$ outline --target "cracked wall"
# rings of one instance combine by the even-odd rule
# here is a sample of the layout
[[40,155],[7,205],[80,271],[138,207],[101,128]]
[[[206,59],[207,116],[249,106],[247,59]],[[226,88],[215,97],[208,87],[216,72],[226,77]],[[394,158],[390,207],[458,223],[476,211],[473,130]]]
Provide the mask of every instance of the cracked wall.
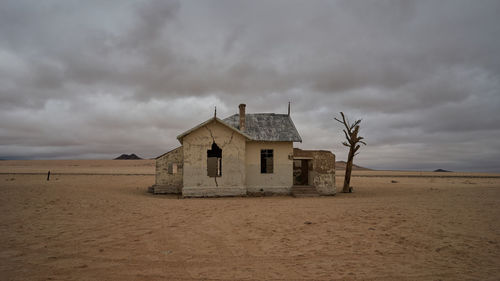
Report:
[[[246,139],[241,135],[219,123],[214,121],[192,132],[183,138],[184,165],[183,184],[182,195],[188,197],[221,196],[234,196],[246,194],[245,179],[245,153]],[[222,149],[222,175],[216,178],[207,176],[207,150],[211,149],[213,141]]]

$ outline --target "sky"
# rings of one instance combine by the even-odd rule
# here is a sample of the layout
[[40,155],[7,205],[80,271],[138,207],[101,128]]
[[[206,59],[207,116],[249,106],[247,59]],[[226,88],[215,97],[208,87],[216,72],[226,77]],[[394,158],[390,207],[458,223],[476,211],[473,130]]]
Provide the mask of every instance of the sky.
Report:
[[10,0],[0,2],[0,159],[111,159],[123,153],[134,153],[145,158],[155,157],[180,145],[176,136],[213,116],[216,106],[218,118],[238,113],[238,105],[245,102],[247,113],[272,112],[285,114],[291,101],[291,116],[303,140],[294,146],[305,149],[324,149],[333,151],[340,161],[348,157],[341,125],[334,120],[342,110],[351,121],[362,119],[360,133],[367,142],[355,159],[355,164],[376,169],[419,170],[445,169],[455,171],[500,172],[500,1],[423,0],[313,1],[97,1],[39,1]]

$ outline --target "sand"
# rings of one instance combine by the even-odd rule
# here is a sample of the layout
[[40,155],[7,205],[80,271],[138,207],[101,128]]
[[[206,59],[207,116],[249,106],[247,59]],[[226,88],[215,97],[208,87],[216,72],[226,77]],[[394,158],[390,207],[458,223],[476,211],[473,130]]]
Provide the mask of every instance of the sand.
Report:
[[[174,196],[153,195],[146,193],[146,188],[154,182],[154,160],[123,160],[115,161],[65,160],[61,161],[0,161],[0,280],[7,280],[465,280],[500,280],[500,175],[446,173],[445,177],[429,177],[437,174],[381,171],[360,172],[351,179],[356,193],[314,198],[271,197],[249,198],[180,199]],[[51,181],[44,180],[48,169],[52,171]]]

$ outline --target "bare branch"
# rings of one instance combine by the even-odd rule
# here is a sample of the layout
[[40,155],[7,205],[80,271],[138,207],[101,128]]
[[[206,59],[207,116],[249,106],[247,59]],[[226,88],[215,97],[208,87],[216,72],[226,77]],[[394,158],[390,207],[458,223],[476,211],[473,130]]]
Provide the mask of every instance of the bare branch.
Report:
[[344,133],[346,138],[349,142],[350,143],[351,142],[351,138],[350,137],[346,131],[347,130],[343,130]]
[[337,121],[343,124],[349,133],[351,133],[351,130],[353,130],[349,127],[348,120],[346,120],[346,118],[343,112],[340,112],[340,113],[342,117],[342,121],[339,120],[335,118]]
[[357,135],[359,131],[359,125],[358,125],[354,127],[354,131],[351,133],[355,136],[357,136]]
[[361,121],[362,120],[358,120],[356,121],[351,125],[351,129],[359,125]]
[[360,141],[364,139],[364,137],[359,137],[356,139],[356,143],[358,143],[358,142],[363,144],[365,145],[367,144],[363,141]]

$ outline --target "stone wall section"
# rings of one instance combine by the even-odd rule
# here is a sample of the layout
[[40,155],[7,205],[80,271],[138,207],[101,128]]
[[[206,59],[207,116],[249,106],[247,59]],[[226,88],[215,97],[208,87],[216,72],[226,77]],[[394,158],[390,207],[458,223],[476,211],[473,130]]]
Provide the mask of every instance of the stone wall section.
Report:
[[294,158],[298,158],[303,157],[312,158],[309,162],[313,164],[309,172],[310,179],[309,183],[315,187],[317,191],[320,195],[336,195],[335,178],[335,156],[332,152],[324,150],[302,150],[297,148],[293,148],[293,154]]
[[162,155],[156,159],[156,172],[155,184],[153,187],[153,192],[156,194],[179,194],[182,192],[183,180],[183,150],[181,146]]

